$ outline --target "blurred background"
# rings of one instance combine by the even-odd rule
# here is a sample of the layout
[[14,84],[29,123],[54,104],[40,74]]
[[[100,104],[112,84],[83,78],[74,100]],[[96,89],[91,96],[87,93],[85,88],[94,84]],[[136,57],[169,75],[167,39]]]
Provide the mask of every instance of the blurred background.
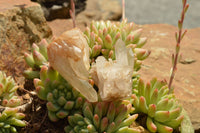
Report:
[[[126,12],[126,16],[130,22],[131,20],[137,24],[152,24],[165,23],[177,26],[177,21],[179,18],[180,13],[182,8],[182,0],[125,0]],[[188,0],[188,2],[190,5],[189,9],[186,15],[186,18],[184,23],[184,27],[187,28],[193,28],[200,27],[200,0]],[[117,0],[120,2],[121,4],[121,0]]]

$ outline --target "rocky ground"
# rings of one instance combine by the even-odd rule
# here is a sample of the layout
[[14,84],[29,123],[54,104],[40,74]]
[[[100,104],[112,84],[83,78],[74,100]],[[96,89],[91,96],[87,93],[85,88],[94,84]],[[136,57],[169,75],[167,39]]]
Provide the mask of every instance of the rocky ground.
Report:
[[[21,71],[27,67],[24,63],[23,59],[23,52],[30,50],[30,46],[34,37],[38,41],[42,38],[50,39],[52,36],[58,36],[63,32],[72,28],[72,19],[57,19],[53,21],[47,22],[44,20],[44,16],[42,16],[41,9],[37,4],[28,2],[25,0],[14,2],[10,0],[0,1],[0,42],[1,51],[0,54],[0,69],[7,71],[7,74],[12,75],[13,72],[19,72],[17,75],[13,75],[18,83],[22,85],[24,84],[24,79],[19,77],[22,76]],[[176,96],[187,111],[197,132],[200,131],[200,81],[199,83],[200,75],[199,67],[200,65],[200,28],[196,28],[192,29],[189,29],[181,45],[181,51],[182,57],[178,65],[178,70],[173,84]],[[143,32],[142,36],[148,37],[148,41],[144,48],[151,50],[151,55],[144,62],[141,70],[140,71],[141,77],[147,81],[154,77],[169,80],[169,74],[171,66],[171,54],[174,53],[175,47],[175,40],[174,33],[177,29],[176,27],[168,24],[154,24],[136,25],[135,23],[136,28],[142,28]],[[105,20],[109,19],[116,20],[120,18],[121,14],[121,8],[117,0],[87,0],[86,10],[78,14],[76,18],[78,27],[82,30],[93,20]],[[29,128],[44,128],[49,125],[53,126],[54,124],[46,119],[42,127],[36,123]],[[43,110],[43,114],[39,114],[38,118],[34,120],[40,122],[46,114]],[[127,14],[129,21],[133,21],[127,12]],[[36,14],[31,17],[31,10]],[[152,23],[150,18],[147,22]],[[109,5],[116,8],[111,9]],[[178,21],[175,17],[174,22]],[[173,14],[179,15],[179,12]],[[41,103],[41,100],[36,102]],[[15,38],[22,38],[20,40]],[[106,2],[108,4],[102,4]]]

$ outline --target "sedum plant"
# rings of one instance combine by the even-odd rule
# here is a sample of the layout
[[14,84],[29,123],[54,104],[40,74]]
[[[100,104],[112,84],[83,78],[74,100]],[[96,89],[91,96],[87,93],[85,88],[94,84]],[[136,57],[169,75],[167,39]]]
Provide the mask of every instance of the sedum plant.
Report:
[[101,21],[92,21],[90,27],[87,27],[84,33],[86,34],[88,44],[90,48],[90,58],[93,62],[98,56],[102,55],[106,58],[109,59],[107,58],[115,59],[115,45],[118,39],[122,39],[126,46],[132,48],[133,51],[135,55],[134,68],[137,72],[140,68],[142,63],[141,61],[145,59],[149,56],[150,52],[150,51],[141,48],[146,44],[147,38],[145,37],[141,37],[142,29],[135,29],[135,27],[133,23],[127,23],[127,19],[125,19],[121,22],[115,22],[105,21],[107,22]]
[[51,121],[58,121],[58,120],[66,117],[70,114],[72,114],[80,111],[83,103],[84,102],[84,98],[80,95],[80,93],[75,90],[65,79],[63,79],[61,75],[51,67],[43,66],[42,67],[40,73],[40,79],[35,78],[34,81],[34,83],[38,97],[43,100],[45,100],[47,101],[46,105],[48,110],[48,115]]
[[18,109],[16,108],[7,108],[1,112],[0,115],[0,132],[3,133],[17,133],[17,131],[16,127],[22,127],[26,126],[26,123],[20,119],[22,119],[26,116],[22,113],[19,113]]
[[23,73],[26,78],[31,79],[38,78],[39,76],[40,68],[44,65],[48,63],[47,49],[48,43],[44,38],[38,45],[34,43],[32,44],[31,53],[29,54],[25,52],[24,54],[24,58],[29,67],[31,67],[31,69],[23,71],[25,72]]
[[20,97],[16,95],[16,91],[18,88],[18,87],[15,82],[10,76],[8,77],[6,77],[5,73],[4,73],[0,71],[0,97],[1,101],[0,108],[0,132],[3,133],[16,133],[17,131],[16,127],[23,127],[26,125],[25,121],[20,120],[22,119],[26,116],[22,113],[19,113],[19,109],[17,108],[20,104],[21,106],[22,101],[21,97]]
[[66,129],[64,129],[66,133],[138,133],[138,131],[137,130],[133,128],[129,128],[129,127],[135,120],[138,116],[138,114],[130,115],[130,114],[134,109],[129,101],[123,101],[105,102],[91,103],[86,101],[83,106],[82,110],[83,114],[75,114],[71,116],[68,116],[68,119],[69,125],[64,128]]
[[184,117],[181,113],[182,112],[182,108],[178,103],[173,93],[168,94],[169,90],[168,85],[167,87],[167,82],[163,81],[160,81],[155,78],[145,85],[143,81],[144,80],[139,79],[138,84],[136,88],[133,89],[134,93],[132,96],[132,100],[131,100],[135,109],[134,113],[139,113],[139,117],[141,113],[143,113],[147,116],[146,125],[149,131],[152,132],[158,132],[163,133],[161,132],[169,133],[173,132],[173,129],[175,129],[179,127]]
[[8,76],[10,77],[6,77],[6,74],[0,71],[0,92],[1,106],[8,107],[15,107],[21,105],[22,99],[18,96],[16,95],[16,91],[18,88],[18,87],[12,77]]

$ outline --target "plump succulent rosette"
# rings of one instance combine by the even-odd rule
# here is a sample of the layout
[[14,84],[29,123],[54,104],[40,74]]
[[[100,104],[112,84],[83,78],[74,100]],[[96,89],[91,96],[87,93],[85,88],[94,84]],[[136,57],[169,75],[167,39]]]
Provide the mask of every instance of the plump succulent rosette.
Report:
[[70,114],[72,114],[81,111],[81,108],[84,101],[84,99],[80,94],[80,93],[73,88],[65,79],[63,79],[61,75],[51,67],[43,66],[42,67],[40,73],[40,79],[35,78],[34,81],[34,85],[36,89],[37,94],[40,99],[45,100],[47,101],[46,105],[48,110],[48,115],[50,119],[50,120],[54,122],[66,117]]
[[0,133],[17,133],[17,131],[16,127],[22,127],[26,126],[26,125],[25,121],[21,120],[26,116],[22,113],[19,113],[18,109],[16,108],[6,108],[6,109],[0,112]]
[[68,119],[69,125],[65,127],[65,132],[68,133],[139,133],[136,129],[128,127],[135,121],[135,120],[138,116],[138,114],[130,115],[130,114],[134,109],[129,101],[124,101],[104,102],[91,103],[86,101],[83,106],[83,111],[82,109],[83,114],[75,114],[71,116],[68,116]]
[[18,87],[12,77],[8,76],[10,77],[7,77],[6,74],[0,71],[0,92],[1,106],[8,107],[15,107],[21,105],[22,101],[22,98],[16,95],[16,91],[18,88]]
[[23,73],[26,78],[31,79],[38,78],[39,76],[40,69],[43,65],[48,63],[47,49],[48,43],[44,38],[39,44],[37,44],[33,43],[32,45],[31,52],[30,54],[25,52],[24,54],[24,58],[26,62],[31,68],[32,69],[25,70],[24,73]]
[[185,116],[181,115],[182,108],[178,103],[173,93],[168,94],[169,90],[166,81],[160,81],[155,78],[150,81],[150,83],[145,84],[142,79],[139,79],[137,87],[133,90],[132,100],[131,100],[135,109],[134,113],[143,113],[147,115],[146,125],[149,131],[151,132],[155,132],[172,133],[174,129],[178,128],[180,125],[184,117]]
[[1,101],[0,106],[0,132],[3,133],[13,133],[17,132],[16,126],[17,127],[23,127],[26,125],[25,121],[21,120],[26,116],[22,113],[19,113],[19,111],[17,107],[22,104],[22,98],[20,97],[16,94],[16,89],[17,91],[18,87],[12,77],[7,77],[6,74],[0,71],[0,97]]
[[92,21],[90,27],[87,27],[84,33],[85,33],[90,49],[90,58],[93,62],[99,55],[103,55],[105,58],[109,59],[107,58],[115,59],[115,45],[118,39],[122,39],[127,47],[131,47],[135,55],[134,70],[139,70],[141,66],[142,62],[142,60],[146,59],[149,55],[150,51],[141,48],[145,45],[147,39],[145,37],[141,37],[141,35],[142,29],[135,29],[135,27],[133,23],[127,23],[126,19],[125,18],[122,22],[98,21]]

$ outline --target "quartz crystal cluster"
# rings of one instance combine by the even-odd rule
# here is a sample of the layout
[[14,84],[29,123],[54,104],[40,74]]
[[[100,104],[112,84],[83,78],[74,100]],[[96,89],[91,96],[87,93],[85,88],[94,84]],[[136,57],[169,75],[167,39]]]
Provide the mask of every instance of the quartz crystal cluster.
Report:
[[[48,52],[50,64],[55,69],[76,89],[91,102],[97,102],[98,99],[96,90],[93,87],[88,81],[89,79],[89,65],[90,67],[89,58],[89,47],[85,38],[81,31],[77,29],[73,29],[64,33],[58,38],[51,43],[48,47]],[[127,48],[124,42],[119,39],[115,45],[116,57],[115,61],[110,60],[108,61],[103,57],[105,56],[100,56],[96,59],[96,63],[93,64],[90,72],[94,81],[94,83],[98,86],[99,90],[99,95],[103,101],[115,99],[119,99],[127,97],[131,95],[132,89],[132,79],[134,60],[134,56],[133,52],[131,48]]]
[[50,44],[49,43],[48,50],[48,55],[50,63],[50,65],[62,75],[69,83],[91,102],[95,102],[98,100],[97,93],[92,86],[88,81],[89,75],[89,70],[90,66],[89,59],[89,47],[85,38],[84,37],[83,33],[78,29],[72,29],[72,30],[64,32],[64,33]]
[[91,73],[93,79],[95,83],[98,87],[99,89],[99,93],[103,101],[111,101],[114,99],[118,99],[127,97],[131,95],[132,93],[132,79],[134,55],[131,49],[126,47],[123,41],[122,40],[118,40],[115,46],[116,56],[116,60],[111,60],[111,58],[108,62],[103,56],[99,56],[96,60],[96,63],[92,66]]

